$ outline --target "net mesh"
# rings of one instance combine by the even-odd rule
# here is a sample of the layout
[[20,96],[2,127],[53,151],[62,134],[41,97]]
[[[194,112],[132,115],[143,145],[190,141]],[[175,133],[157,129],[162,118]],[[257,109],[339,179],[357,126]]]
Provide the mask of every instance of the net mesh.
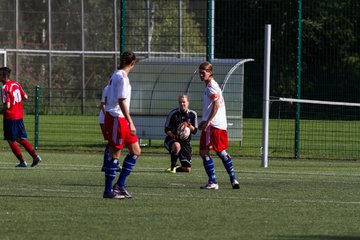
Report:
[[[303,100],[287,99],[282,98],[271,101],[269,132],[269,157],[284,157],[295,156],[295,149],[297,145],[300,158],[343,159],[360,159],[360,104],[354,103],[328,102],[324,101]],[[299,133],[298,144],[295,144],[296,118],[297,104],[300,104],[300,110]]]

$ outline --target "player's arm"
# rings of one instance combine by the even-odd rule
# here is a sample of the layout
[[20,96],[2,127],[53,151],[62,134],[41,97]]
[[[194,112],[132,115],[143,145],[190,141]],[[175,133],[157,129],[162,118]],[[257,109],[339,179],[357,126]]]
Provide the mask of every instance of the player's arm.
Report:
[[27,100],[28,99],[28,95],[26,93],[22,88],[20,85],[20,91],[22,98]]
[[173,130],[172,124],[173,126],[172,120],[172,116],[174,115],[170,114],[167,117],[165,125],[165,134],[173,138],[177,138],[177,136],[173,133],[172,128]]
[[177,136],[176,135],[171,132],[173,131],[167,131],[166,134],[172,138],[177,138]]
[[126,101],[127,100],[123,98],[118,100],[120,108],[121,108],[121,110],[129,124],[130,129],[130,133],[131,135],[135,135],[136,133],[136,129],[129,112],[127,108]]
[[188,128],[189,127],[192,134],[196,134],[196,133],[198,129],[198,124],[197,115],[195,111],[193,117],[191,120],[188,124]]
[[221,103],[220,104],[220,100],[219,98],[213,102],[211,111],[209,116],[207,120],[201,123],[200,122],[201,129],[206,131],[207,129],[210,125],[211,120],[215,117],[216,113],[217,113]]
[[10,97],[8,92],[3,92],[4,97],[3,98],[3,107],[2,112],[6,111],[6,110],[10,109],[11,105],[10,102],[10,100],[11,102]]
[[101,111],[102,111],[104,115],[106,114],[105,109],[107,99],[105,97],[105,101],[104,102],[100,102],[101,107]]

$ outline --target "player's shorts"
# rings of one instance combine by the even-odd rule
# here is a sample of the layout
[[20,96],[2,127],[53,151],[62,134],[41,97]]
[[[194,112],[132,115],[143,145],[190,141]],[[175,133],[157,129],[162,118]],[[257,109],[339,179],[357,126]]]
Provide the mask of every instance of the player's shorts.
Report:
[[175,139],[169,136],[167,136],[164,141],[164,145],[170,154],[171,152],[172,144],[176,142],[179,142],[181,146],[181,149],[179,155],[180,162],[182,167],[190,168],[191,167],[192,159],[192,147],[189,141],[178,141]]
[[227,149],[228,147],[228,137],[227,130],[224,130],[212,127],[208,127],[210,128],[206,131],[202,131],[200,139],[200,151],[203,150],[213,150],[216,152],[220,152]]
[[121,117],[114,117],[112,116],[107,112],[105,116],[105,121],[104,125],[105,131],[105,136],[106,140],[108,140],[109,145],[114,147],[117,149],[122,149],[124,145],[130,144],[138,142],[138,139],[136,135],[131,135],[130,133],[130,129],[128,121],[125,118]]
[[4,119],[3,124],[4,136],[4,140],[12,141],[12,142],[16,140],[17,139],[27,139],[27,132],[26,132],[24,124],[23,119],[16,120],[12,120]]

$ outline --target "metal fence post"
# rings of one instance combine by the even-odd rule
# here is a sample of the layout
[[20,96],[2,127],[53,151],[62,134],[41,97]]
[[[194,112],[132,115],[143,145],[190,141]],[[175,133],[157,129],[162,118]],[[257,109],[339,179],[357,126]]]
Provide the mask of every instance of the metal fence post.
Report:
[[35,88],[35,145],[34,143],[36,151],[37,150],[39,146],[39,109],[40,103],[39,105],[40,97],[40,87],[38,84]]

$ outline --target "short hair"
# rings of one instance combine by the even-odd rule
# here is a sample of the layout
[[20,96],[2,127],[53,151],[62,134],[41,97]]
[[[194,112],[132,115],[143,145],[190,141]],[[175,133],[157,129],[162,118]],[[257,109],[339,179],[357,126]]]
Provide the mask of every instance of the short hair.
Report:
[[1,73],[6,73],[7,76],[10,76],[11,72],[11,69],[7,67],[1,67],[0,70]]
[[204,70],[211,73],[210,77],[211,75],[212,77],[213,68],[212,64],[208,62],[203,62],[201,65],[200,63],[199,70]]
[[122,68],[131,64],[135,59],[136,62],[136,57],[134,53],[131,51],[126,51],[122,53],[120,57],[120,63],[118,67],[118,69],[122,69]]

